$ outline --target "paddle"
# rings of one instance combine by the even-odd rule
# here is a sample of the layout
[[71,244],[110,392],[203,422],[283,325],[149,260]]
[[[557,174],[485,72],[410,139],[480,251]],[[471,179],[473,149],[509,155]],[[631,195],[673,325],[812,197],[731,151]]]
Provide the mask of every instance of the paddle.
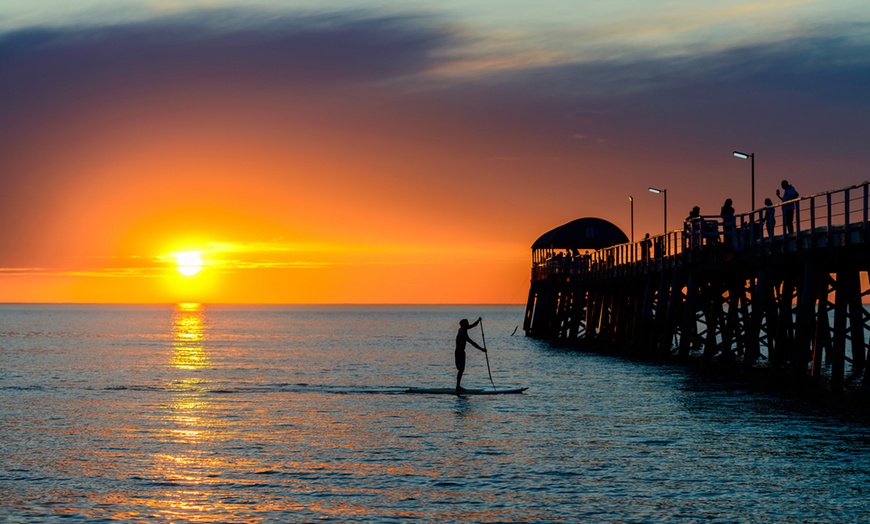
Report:
[[485,334],[483,328],[483,323],[481,318],[480,322],[480,326],[483,346],[485,351],[484,351],[486,359],[487,367],[490,380],[494,390],[496,389],[492,377],[488,356],[488,352],[486,347]]

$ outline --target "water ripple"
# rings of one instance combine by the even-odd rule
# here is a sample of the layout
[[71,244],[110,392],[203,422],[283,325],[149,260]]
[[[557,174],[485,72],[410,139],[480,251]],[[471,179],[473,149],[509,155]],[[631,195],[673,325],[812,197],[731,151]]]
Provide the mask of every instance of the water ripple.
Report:
[[[0,521],[27,522],[165,521],[170,522],[764,522],[870,522],[870,504],[864,495],[870,482],[870,424],[862,419],[829,414],[817,408],[706,379],[677,368],[636,363],[567,351],[510,334],[522,309],[483,309],[495,383],[532,386],[524,395],[493,397],[421,396],[403,394],[409,386],[449,386],[453,380],[451,337],[457,319],[476,315],[466,307],[412,308],[165,308],[47,307],[48,315],[0,307],[0,438],[3,448],[0,476]],[[486,387],[489,376],[479,354],[470,353],[465,385]]]

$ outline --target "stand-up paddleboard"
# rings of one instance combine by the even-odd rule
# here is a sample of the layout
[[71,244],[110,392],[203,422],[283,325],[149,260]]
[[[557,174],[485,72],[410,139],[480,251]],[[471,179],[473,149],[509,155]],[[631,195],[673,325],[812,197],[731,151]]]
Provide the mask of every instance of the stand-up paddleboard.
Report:
[[[482,317],[476,321],[480,326],[483,348],[480,348],[473,342],[472,343],[476,348],[482,349],[486,357],[487,369],[492,389],[477,389],[437,388],[407,388],[404,393],[419,394],[445,394],[462,396],[471,395],[488,395],[511,394],[519,394],[527,390],[528,387],[507,388],[501,389],[495,387],[490,367]],[[462,321],[459,323],[467,328],[467,321]]]
[[465,389],[457,391],[457,388],[409,388],[404,392],[415,394],[440,394],[463,395],[487,395],[510,394],[518,394],[527,390],[527,387],[518,387],[520,388],[500,389]]

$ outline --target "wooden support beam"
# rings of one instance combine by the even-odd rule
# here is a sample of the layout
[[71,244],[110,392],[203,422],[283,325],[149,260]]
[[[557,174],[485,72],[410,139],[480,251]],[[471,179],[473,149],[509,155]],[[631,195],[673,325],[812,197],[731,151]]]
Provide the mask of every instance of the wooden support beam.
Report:
[[814,336],[812,354],[812,361],[810,375],[814,383],[818,383],[821,381],[823,366],[823,355],[830,355],[831,349],[831,329],[828,317],[829,313],[833,309],[833,305],[830,301],[831,294],[834,289],[834,281],[830,274],[827,273],[820,276],[819,282],[818,309],[816,328]]
[[861,299],[862,293],[860,272],[857,267],[852,266],[848,271],[849,303],[850,344],[853,363],[853,372],[864,371],[866,364],[866,346],[864,317],[865,309]]
[[771,300],[772,292],[769,275],[765,268],[761,266],[758,270],[752,289],[752,305],[748,322],[746,335],[747,339],[747,347],[743,362],[745,367],[752,367],[761,355],[760,348],[761,330],[768,307]]
[[675,268],[672,272],[672,279],[668,296],[668,302],[664,327],[660,337],[658,350],[665,353],[670,351],[673,346],[673,342],[676,335],[683,306],[684,295],[683,290],[687,276],[684,268]]
[[653,325],[648,344],[648,354],[653,355],[658,354],[661,346],[662,338],[666,336],[666,317],[669,305],[670,286],[672,279],[673,270],[662,270],[660,274]]
[[528,335],[532,334],[532,323],[535,316],[535,308],[537,300],[537,293],[535,283],[532,283],[529,290],[525,312],[523,326],[524,332]]
[[725,288],[724,284],[720,279],[715,279],[710,286],[710,295],[707,300],[706,310],[707,312],[707,335],[703,354],[705,358],[711,358],[717,354],[719,350],[719,346],[717,337],[724,315],[724,311],[723,307],[725,299],[723,296]]
[[658,285],[655,279],[650,275],[645,278],[641,316],[641,321],[634,339],[631,354],[636,355],[643,353],[647,341],[651,339],[652,334],[654,330],[654,313],[656,305],[656,296]]
[[685,301],[684,300],[681,324],[681,334],[679,348],[679,356],[684,359],[688,357],[691,346],[694,339],[697,334],[696,314],[698,306],[699,297],[698,278],[695,272],[689,272],[687,277]]
[[818,281],[817,264],[810,260],[806,260],[803,265],[801,282],[798,292],[797,323],[795,333],[795,341],[791,358],[791,362],[795,380],[801,383],[808,375],[808,364],[811,359],[811,351],[813,335],[816,331],[816,299],[818,291]]
[[837,273],[835,288],[835,299],[833,333],[833,341],[830,353],[829,362],[831,366],[831,385],[833,389],[837,391],[841,390],[844,382],[845,348],[847,327],[848,295],[848,279],[843,273]]
[[771,363],[778,367],[784,365],[791,360],[794,349],[794,302],[796,287],[793,274],[787,274],[781,281],[778,294],[776,295],[777,311],[776,329],[774,343],[776,350],[771,357]]

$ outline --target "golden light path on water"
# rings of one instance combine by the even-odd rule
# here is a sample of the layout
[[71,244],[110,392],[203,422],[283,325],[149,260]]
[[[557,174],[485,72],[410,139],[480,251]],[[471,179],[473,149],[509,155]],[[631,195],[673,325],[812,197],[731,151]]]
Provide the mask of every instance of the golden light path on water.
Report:
[[[221,366],[212,358],[206,307],[195,303],[183,303],[175,306],[172,319],[170,360],[166,364],[174,378],[164,385],[173,397],[162,410],[160,438],[164,441],[165,451],[153,453],[148,479],[167,487],[150,498],[134,498],[126,503],[149,507],[160,518],[193,522],[226,522],[256,506],[261,514],[277,513],[311,512],[342,517],[365,518],[368,511],[356,503],[314,500],[305,504],[286,499],[279,504],[241,491],[258,487],[257,475],[269,476],[279,469],[288,469],[300,477],[324,474],[363,478],[388,471],[401,476],[408,468],[400,465],[358,460],[332,461],[326,458],[340,448],[351,454],[357,453],[353,427],[365,423],[365,416],[336,421],[328,407],[319,404],[311,409],[292,410],[283,414],[283,425],[294,425],[298,430],[284,435],[286,448],[297,451],[293,462],[270,465],[269,460],[248,453],[248,448],[256,450],[277,437],[253,430],[240,420],[238,400],[219,389],[225,385],[213,383],[203,375]],[[311,494],[313,488],[301,480],[283,479],[283,487],[299,494]],[[256,409],[256,418],[275,416]],[[137,518],[141,514],[116,515],[123,518]],[[328,490],[339,494],[345,488],[334,487]],[[263,421],[263,425],[276,424],[279,420]],[[412,518],[414,512],[408,512],[405,517]],[[220,351],[235,351],[222,347]],[[378,491],[359,487],[363,491]]]
[[165,411],[165,430],[163,436],[170,445],[165,453],[156,453],[153,457],[153,477],[168,485],[161,495],[144,502],[155,510],[163,519],[199,522],[221,522],[246,506],[215,498],[208,487],[225,482],[222,476],[240,465],[228,461],[214,450],[221,444],[213,445],[212,441],[225,441],[231,438],[229,425],[209,397],[210,382],[196,375],[212,366],[206,347],[207,336],[203,307],[195,302],[178,304],[173,314],[171,368],[181,372],[180,377],[167,384],[167,389],[173,393],[171,402]]
[[[365,512],[354,505],[312,502],[306,505],[288,500],[278,504],[241,493],[241,489],[256,489],[260,484],[253,476],[272,473],[256,455],[249,455],[247,449],[259,449],[264,441],[275,438],[252,430],[239,420],[237,401],[202,375],[220,366],[211,357],[205,307],[195,303],[181,303],[174,308],[172,326],[170,367],[175,378],[165,385],[172,394],[171,402],[163,409],[161,436],[167,451],[154,454],[151,459],[152,470],[148,476],[153,482],[167,486],[159,494],[150,498],[131,501],[151,508],[161,518],[194,522],[226,522],[255,505],[265,514],[272,512],[313,511],[327,514],[364,516]],[[353,440],[349,433],[353,426],[313,413],[290,413],[291,420],[303,416],[306,420],[298,424],[314,426],[287,442],[290,448],[312,448],[300,452],[305,458],[288,465],[301,475],[314,471],[331,471],[347,475],[375,474],[374,466],[351,462],[332,464],[322,461],[318,455],[328,455],[333,443]],[[310,491],[303,483],[293,482],[292,489],[302,493]],[[258,410],[257,418],[270,416]]]
[[203,369],[210,365],[208,357],[203,345],[205,336],[202,305],[194,303],[183,303],[178,305],[174,315],[172,332],[173,340],[173,347],[172,366],[181,370],[192,370]]

